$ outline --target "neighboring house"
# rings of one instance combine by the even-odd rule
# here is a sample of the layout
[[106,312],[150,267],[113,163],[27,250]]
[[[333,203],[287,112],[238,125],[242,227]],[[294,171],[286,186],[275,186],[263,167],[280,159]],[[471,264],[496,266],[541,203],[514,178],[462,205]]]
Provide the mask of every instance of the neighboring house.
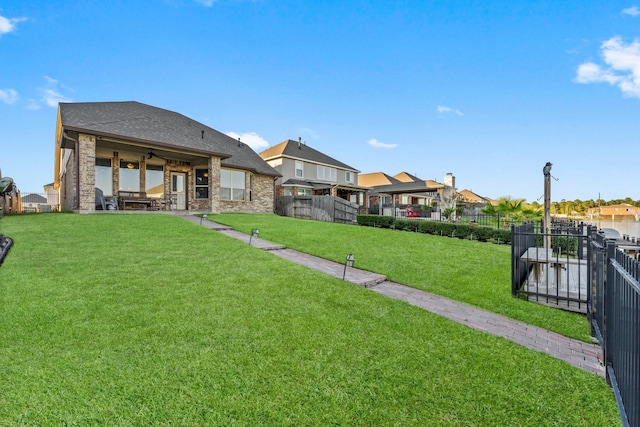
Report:
[[431,206],[435,203],[440,209],[444,209],[443,205],[455,202],[455,177],[450,173],[446,176],[443,184],[433,180],[423,180],[406,172],[401,172],[393,176],[388,175],[382,172],[373,172],[375,173],[360,174],[358,184],[370,188],[370,206],[399,205],[422,205]]
[[46,195],[47,203],[51,208],[51,210],[58,211],[60,210],[59,195],[59,190],[55,189],[54,183],[44,185],[44,190]]
[[481,196],[467,189],[458,192],[459,197],[458,202],[464,205],[466,213],[479,213],[488,205],[490,205],[494,203],[498,204],[494,200],[486,197]]
[[[47,199],[41,195],[36,193],[28,193],[20,198],[22,206],[22,212],[32,212],[49,211],[50,207],[47,203]],[[47,208],[42,208],[43,206],[47,206]]]
[[629,204],[624,203],[622,204],[610,205],[591,208],[587,209],[587,217],[592,218],[596,218],[616,220],[629,220],[640,221],[640,208]]
[[168,210],[210,212],[274,212],[274,179],[281,175],[266,163],[250,147],[199,122],[181,114],[144,104],[131,102],[59,103],[57,124],[54,188],[60,190],[60,203],[63,209],[79,212],[92,212],[96,210],[96,187],[107,198],[118,197],[121,203],[128,198],[141,203],[130,203],[123,207],[140,208],[151,207]]
[[367,189],[358,185],[358,170],[310,147],[300,141],[287,140],[279,144],[261,152],[260,156],[270,165],[278,171],[282,176],[276,180],[276,193],[283,196],[298,195],[330,195],[339,197],[362,206],[367,203]]

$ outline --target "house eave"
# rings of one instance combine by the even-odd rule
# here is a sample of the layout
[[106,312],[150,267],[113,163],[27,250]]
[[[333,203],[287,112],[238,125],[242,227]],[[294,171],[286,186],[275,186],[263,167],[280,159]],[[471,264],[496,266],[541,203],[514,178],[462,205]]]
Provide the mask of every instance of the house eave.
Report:
[[[146,148],[150,146],[157,147],[171,151],[199,155],[219,157],[221,160],[233,157],[230,154],[207,150],[202,150],[191,148],[187,148],[183,146],[164,143],[152,140],[149,140],[109,133],[103,132],[98,132],[94,130],[69,126],[64,126],[62,131],[68,131],[96,136],[98,141],[103,140],[125,145],[131,145]],[[61,140],[61,147],[66,148],[63,143]]]

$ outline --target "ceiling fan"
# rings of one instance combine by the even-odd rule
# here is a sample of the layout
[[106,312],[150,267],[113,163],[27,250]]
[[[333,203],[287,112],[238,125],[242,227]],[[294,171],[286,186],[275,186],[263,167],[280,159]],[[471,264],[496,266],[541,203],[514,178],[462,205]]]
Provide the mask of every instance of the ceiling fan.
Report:
[[166,161],[168,161],[168,159],[164,157],[154,153],[153,150],[150,150],[148,153],[147,158],[149,159],[153,159],[151,158],[156,157],[162,159]]

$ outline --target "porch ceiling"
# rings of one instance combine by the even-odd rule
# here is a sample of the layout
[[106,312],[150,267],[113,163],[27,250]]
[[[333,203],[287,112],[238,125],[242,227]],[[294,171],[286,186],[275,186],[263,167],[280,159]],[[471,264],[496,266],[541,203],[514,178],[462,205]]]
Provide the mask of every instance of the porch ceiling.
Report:
[[190,163],[191,165],[206,164],[210,156],[208,155],[183,151],[170,150],[165,147],[149,144],[127,143],[108,140],[99,138],[96,142],[96,151],[117,152],[123,152],[134,153],[148,158],[149,153],[153,151],[153,158],[158,158]]

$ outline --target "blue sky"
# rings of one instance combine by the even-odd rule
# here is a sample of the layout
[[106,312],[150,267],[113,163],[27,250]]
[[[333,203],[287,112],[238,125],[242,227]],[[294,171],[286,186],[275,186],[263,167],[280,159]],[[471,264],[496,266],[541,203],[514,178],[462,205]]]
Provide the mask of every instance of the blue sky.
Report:
[[381,171],[391,175],[404,171],[441,182],[446,172],[454,173],[458,190],[468,189],[487,197],[510,196],[534,201],[543,195],[543,165],[550,160],[553,164],[552,200],[640,198],[640,3],[611,1],[338,1],[236,0],[58,1],[0,1],[0,167],[3,175],[13,177],[21,191],[42,191],[42,185],[52,182],[57,102],[138,101],[184,114],[227,134],[238,135],[258,152],[283,140],[301,138],[309,145],[365,173]]

